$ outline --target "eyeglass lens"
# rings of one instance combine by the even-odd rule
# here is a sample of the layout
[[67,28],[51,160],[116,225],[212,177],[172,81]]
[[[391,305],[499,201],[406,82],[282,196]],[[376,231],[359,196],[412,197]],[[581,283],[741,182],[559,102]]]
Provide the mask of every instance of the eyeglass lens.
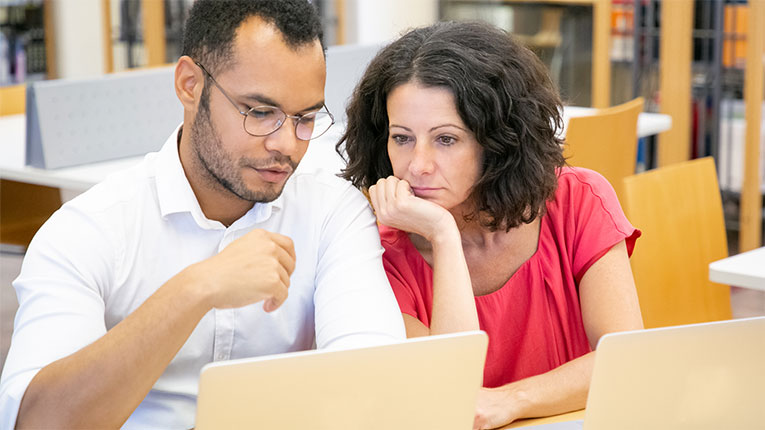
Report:
[[[250,108],[245,118],[244,126],[246,131],[253,135],[267,135],[276,131],[286,121],[287,116],[284,112],[277,108],[268,106]],[[308,140],[316,138],[322,135],[329,129],[332,124],[332,119],[329,113],[324,111],[318,111],[299,117],[296,121],[295,127],[296,137],[302,140]]]

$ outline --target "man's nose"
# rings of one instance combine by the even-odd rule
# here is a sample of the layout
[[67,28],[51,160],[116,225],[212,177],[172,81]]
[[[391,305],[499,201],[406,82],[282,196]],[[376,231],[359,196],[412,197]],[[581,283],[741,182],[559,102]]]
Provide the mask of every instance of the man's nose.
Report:
[[273,133],[265,137],[265,146],[268,151],[275,151],[288,156],[292,156],[300,144],[304,142],[297,138],[296,133],[295,120],[291,118],[285,118],[283,124]]

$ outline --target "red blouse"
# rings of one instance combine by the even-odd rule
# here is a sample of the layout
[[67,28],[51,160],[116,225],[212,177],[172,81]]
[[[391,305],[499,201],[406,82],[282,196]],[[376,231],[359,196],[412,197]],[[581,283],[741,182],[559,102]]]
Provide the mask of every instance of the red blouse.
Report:
[[[616,244],[625,239],[629,256],[641,232],[633,227],[626,218],[611,186],[600,174],[586,169],[565,167],[560,171],[555,199],[546,203],[547,211],[541,220],[538,249],[498,291],[475,298],[480,326],[490,337],[484,373],[484,387],[497,387],[517,380],[546,372],[591,351],[583,325],[578,293],[578,284],[589,267]],[[402,312],[413,316],[429,327],[433,302],[432,270],[416,249],[405,232],[385,226],[379,226],[384,251],[383,263]]]

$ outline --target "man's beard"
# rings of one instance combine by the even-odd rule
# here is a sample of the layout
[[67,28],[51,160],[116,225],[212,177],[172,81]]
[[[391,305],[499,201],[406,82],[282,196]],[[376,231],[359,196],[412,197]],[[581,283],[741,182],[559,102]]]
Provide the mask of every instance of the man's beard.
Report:
[[222,187],[236,196],[240,199],[256,203],[266,203],[275,200],[282,192],[284,184],[273,184],[265,183],[261,190],[253,190],[248,188],[241,174],[241,168],[259,168],[277,165],[289,165],[294,173],[298,164],[289,157],[280,154],[266,159],[242,158],[235,160],[224,150],[223,145],[210,119],[209,101],[202,100],[190,131],[190,143],[199,167],[203,170],[202,175],[207,182],[214,187]]

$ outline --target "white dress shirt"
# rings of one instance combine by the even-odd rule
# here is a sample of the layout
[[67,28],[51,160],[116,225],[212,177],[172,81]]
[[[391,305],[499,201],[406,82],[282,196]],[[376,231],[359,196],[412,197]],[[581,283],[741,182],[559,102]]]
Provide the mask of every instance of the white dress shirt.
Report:
[[206,314],[136,411],[131,416],[123,428],[186,428],[193,427],[199,372],[208,362],[319,348],[342,348],[394,342],[405,338],[404,323],[381,263],[382,250],[374,217],[363,195],[346,181],[319,170],[298,168],[279,198],[269,204],[257,204],[229,227],[205,217],[185,176],[178,154],[176,129],[158,153],[150,153],[139,166],[116,174],[64,205],[37,233],[28,250],[19,276],[14,282],[19,302],[12,342],[0,383],[0,428],[13,428],[22,396],[31,380],[41,368],[94,342],[136,309],[165,282],[189,265],[211,257],[255,227],[286,235],[294,241],[296,263],[286,302],[272,314],[263,311],[262,302],[236,309],[215,309]]

